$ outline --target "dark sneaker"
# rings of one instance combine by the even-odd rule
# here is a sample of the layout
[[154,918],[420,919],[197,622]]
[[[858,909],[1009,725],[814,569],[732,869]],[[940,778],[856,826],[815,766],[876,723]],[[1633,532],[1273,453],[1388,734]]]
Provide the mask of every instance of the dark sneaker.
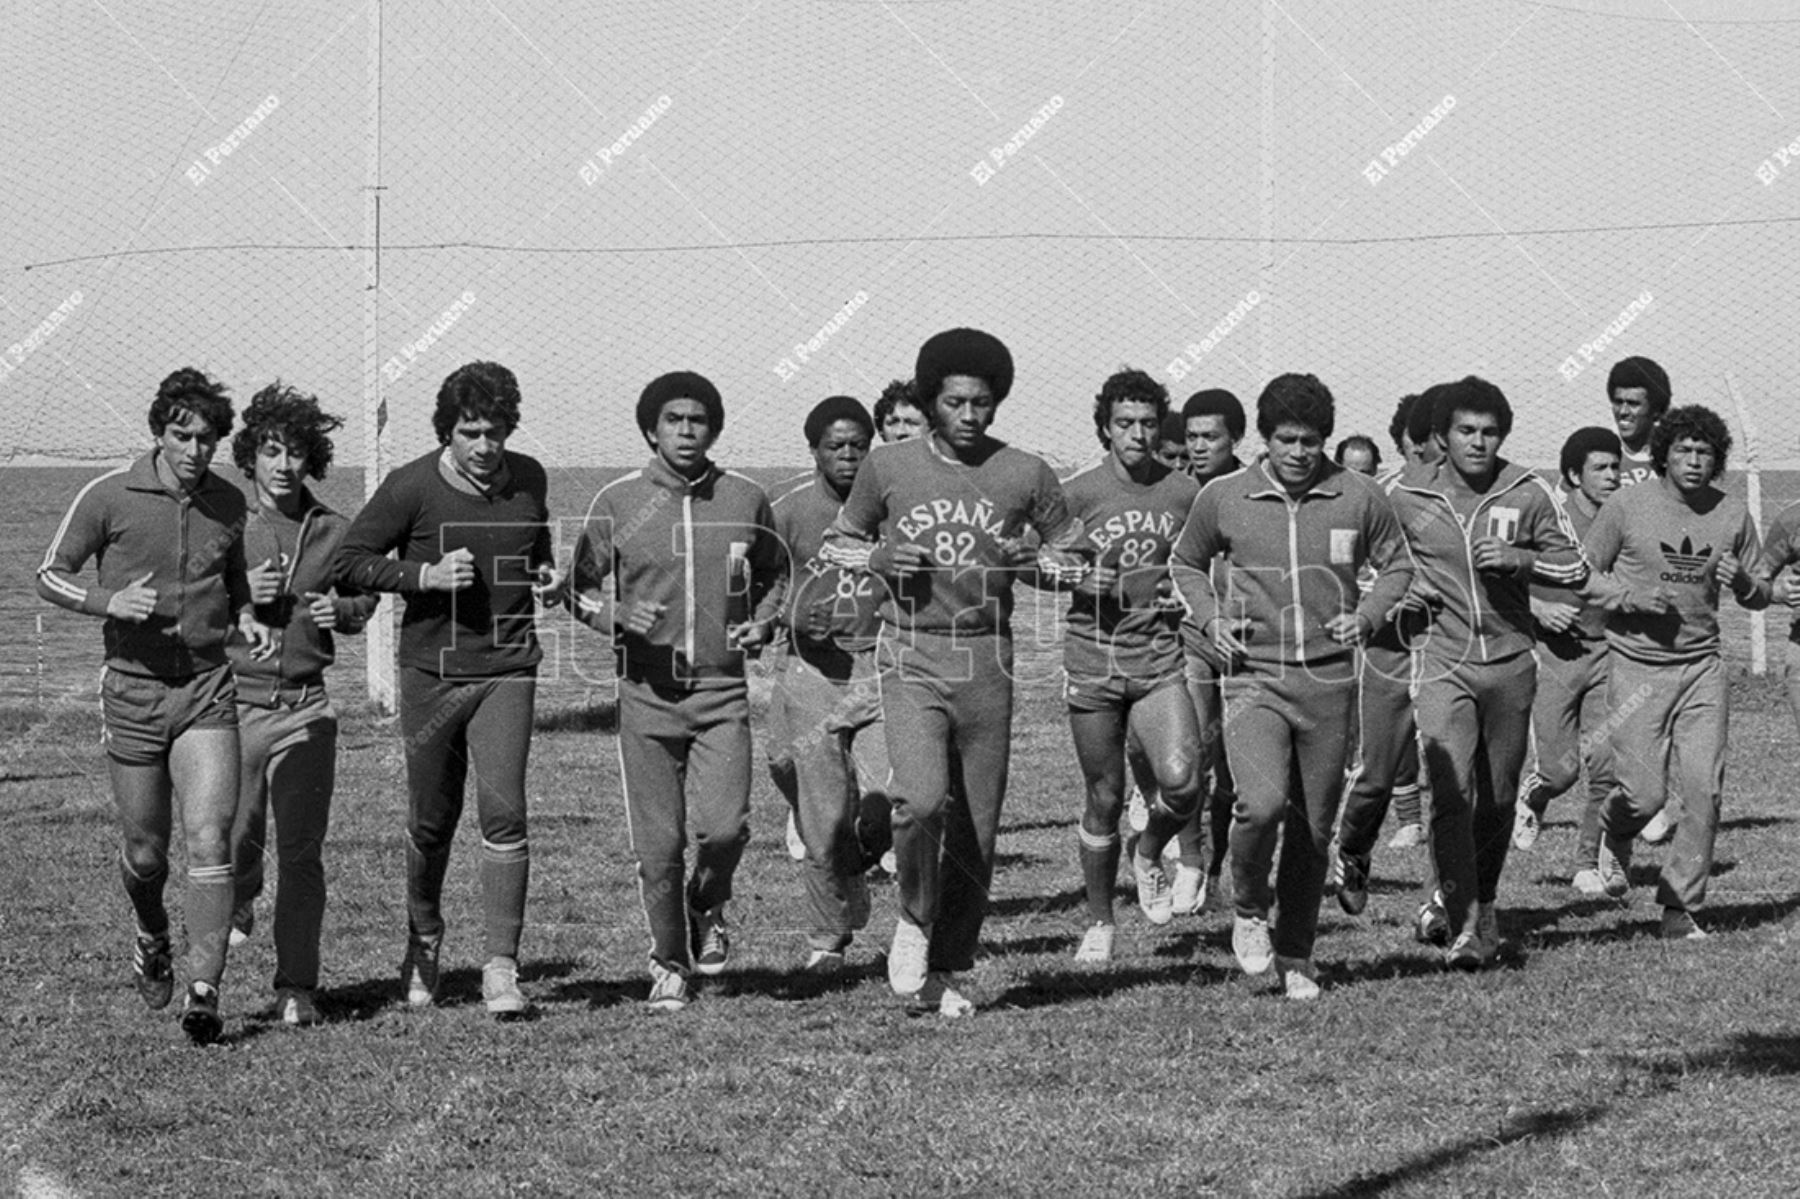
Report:
[[1628,894],[1630,887],[1628,876],[1631,856],[1630,840],[1606,835],[1602,839],[1598,857],[1597,869],[1605,894],[1614,898],[1623,898]]
[[442,938],[428,938],[410,937],[407,950],[400,969],[402,987],[407,1004],[416,1008],[434,1004],[440,980],[439,961]]
[[180,1019],[181,1028],[195,1045],[207,1045],[217,1040],[223,1029],[223,1023],[219,1013],[219,1001],[217,988],[204,982],[194,981],[189,985]]
[[134,983],[148,1009],[159,1010],[167,1006],[172,1000],[174,984],[170,943],[167,936],[146,936],[140,933],[136,938],[133,959]]
[[723,972],[730,952],[723,905],[711,911],[697,914],[692,921],[692,948],[696,971],[702,975],[715,976]]
[[1448,946],[1450,939],[1450,926],[1447,912],[1440,892],[1435,892],[1432,898],[1420,906],[1415,923],[1415,939],[1423,945]]
[[1347,854],[1340,850],[1337,856],[1340,883],[1337,893],[1337,900],[1343,911],[1352,916],[1360,915],[1365,909],[1368,901],[1368,879],[1371,862],[1370,857]]

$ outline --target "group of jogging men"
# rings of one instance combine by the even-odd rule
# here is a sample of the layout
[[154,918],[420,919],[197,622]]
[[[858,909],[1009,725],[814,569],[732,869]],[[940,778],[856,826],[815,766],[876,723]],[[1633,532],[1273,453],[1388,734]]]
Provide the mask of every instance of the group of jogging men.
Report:
[[[165,887],[176,796],[187,845],[185,1032],[202,1044],[220,1036],[219,988],[228,949],[252,934],[274,816],[276,1018],[315,1024],[337,720],[323,682],[337,634],[359,632],[384,591],[405,597],[398,652],[400,727],[407,777],[405,1002],[427,1007],[439,998],[444,874],[470,782],[479,820],[486,1010],[503,1019],[530,1011],[517,970],[530,867],[525,788],[544,612],[561,609],[609,638],[617,661],[620,776],[649,939],[650,1008],[677,1011],[730,959],[729,899],[748,835],[753,763],[746,661],[775,646],[765,757],[792,814],[810,923],[805,970],[835,974],[871,912],[868,872],[885,858],[898,883],[886,976],[910,1008],[963,1017],[987,905],[1012,748],[1015,589],[1065,594],[1065,700],[1085,794],[1077,839],[1089,921],[1073,954],[1084,965],[1112,959],[1121,856],[1149,923],[1228,904],[1237,963],[1299,1000],[1320,994],[1313,948],[1323,896],[1360,915],[1381,823],[1396,808],[1395,847],[1428,844],[1432,874],[1416,931],[1458,969],[1489,967],[1502,947],[1495,897],[1509,847],[1532,848],[1548,803],[1587,777],[1574,886],[1623,897],[1635,837],[1672,838],[1658,890],[1664,936],[1696,940],[1719,820],[1727,721],[1718,603],[1800,606],[1800,505],[1782,512],[1764,542],[1742,501],[1719,488],[1732,438],[1716,413],[1672,404],[1667,374],[1646,358],[1622,360],[1607,380],[1616,427],[1574,431],[1552,482],[1500,456],[1513,413],[1500,389],[1473,375],[1402,399],[1389,429],[1401,462],[1382,472],[1377,444],[1335,434],[1335,397],[1311,374],[1277,376],[1253,405],[1262,454],[1240,456],[1249,415],[1229,391],[1199,391],[1177,410],[1155,377],[1125,368],[1105,380],[1092,404],[1102,460],[1068,479],[988,431],[1014,380],[1011,353],[990,333],[958,328],[932,336],[871,412],[850,396],[827,397],[803,422],[815,470],[775,498],[710,456],[726,420],[721,394],[703,375],[676,371],[645,386],[635,411],[650,459],[592,497],[571,561],[558,565],[542,464],[506,444],[520,424],[520,387],[505,366],[475,361],[443,380],[432,419],[440,447],[392,471],[350,521],[322,505],[307,484],[325,477],[340,420],[280,382],[257,392],[230,447],[251,495],[210,470],[235,421],[225,387],[189,368],[167,377],[150,408],[151,450],[81,489],[37,571],[46,600],[104,619],[103,736],[122,833],[120,872],[135,915],[133,979],[150,1009],[168,1006],[176,986]],[[1800,640],[1789,639],[1789,692],[1800,720]]]

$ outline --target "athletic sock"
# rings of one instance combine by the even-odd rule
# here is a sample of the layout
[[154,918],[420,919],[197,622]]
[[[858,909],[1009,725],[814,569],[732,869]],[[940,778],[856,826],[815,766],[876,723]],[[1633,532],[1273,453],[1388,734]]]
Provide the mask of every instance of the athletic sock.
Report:
[[151,937],[167,936],[169,928],[169,917],[164,901],[164,892],[168,876],[168,868],[166,858],[154,873],[141,876],[135,873],[121,852],[119,863],[124,889],[134,910],[138,933]]
[[409,836],[407,846],[407,894],[409,926],[412,937],[435,939],[442,936],[444,927],[441,912],[441,896],[449,859],[448,849],[429,855],[418,849]]
[[227,863],[214,866],[188,867],[184,904],[188,935],[188,966],[191,979],[217,987],[224,972],[232,914],[235,907],[235,884],[231,865]]
[[486,949],[489,957],[516,958],[521,937],[529,876],[529,848],[526,840],[506,845],[497,845],[483,839],[481,853],[481,878],[485,919]]
[[1089,916],[1092,921],[1109,923],[1113,921],[1113,890],[1120,859],[1120,840],[1116,832],[1109,835],[1092,834],[1083,826],[1079,831],[1079,858],[1085,886]]
[[1393,788],[1391,799],[1395,819],[1400,824],[1422,824],[1422,806],[1420,789],[1416,784]]

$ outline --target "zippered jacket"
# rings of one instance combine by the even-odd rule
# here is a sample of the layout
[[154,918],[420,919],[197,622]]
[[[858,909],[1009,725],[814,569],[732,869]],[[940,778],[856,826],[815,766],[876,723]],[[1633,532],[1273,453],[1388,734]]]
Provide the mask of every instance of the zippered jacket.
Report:
[[[727,628],[746,622],[775,620],[782,608],[787,558],[776,535],[770,505],[763,489],[748,477],[712,466],[691,482],[659,458],[602,488],[591,503],[575,553],[571,579],[576,614],[590,625],[613,633],[619,674],[631,680],[690,690],[743,686],[745,651],[727,642]],[[661,603],[665,609],[645,636],[624,629],[624,614],[639,601]]]
[[[242,540],[248,503],[241,489],[208,471],[194,492],[171,491],[156,474],[159,450],[153,449],[127,466],[100,476],[81,489],[63,519],[36,573],[39,596],[66,609],[103,617],[107,668],[129,673],[179,680],[226,663],[226,638],[237,613],[250,603]],[[111,596],[147,574],[157,597],[150,618],[137,624],[106,616]],[[73,578],[93,557],[98,581],[84,588]]]
[[[281,689],[322,683],[323,672],[335,659],[334,632],[317,627],[308,613],[307,592],[326,593],[333,589],[332,564],[337,549],[351,523],[305,490],[301,515],[297,521],[252,502],[244,532],[244,555],[247,565],[273,560],[281,573],[281,592],[272,603],[255,605],[256,618],[275,630],[276,650],[269,658],[253,658],[246,640],[234,629],[227,645],[241,700],[254,703],[273,702]],[[377,606],[378,596],[333,596],[339,634],[358,634]]]
[[[400,663],[449,679],[490,678],[535,668],[542,657],[536,631],[535,569],[553,563],[546,474],[536,459],[507,450],[502,481],[487,494],[459,487],[444,476],[442,450],[432,450],[390,472],[352,522],[336,553],[331,577],[350,593],[399,592],[407,597],[397,653]],[[475,568],[474,584],[460,591],[424,590],[423,571],[460,548],[471,551]]]
[[[1250,622],[1242,634],[1249,666],[1296,665],[1346,657],[1353,650],[1329,637],[1325,624],[1336,616],[1356,612],[1378,631],[1411,582],[1413,568],[1390,502],[1373,480],[1327,461],[1313,486],[1296,499],[1273,478],[1265,461],[1210,481],[1199,491],[1173,554],[1170,572],[1199,629],[1214,619]],[[1374,567],[1374,580],[1366,594],[1358,592],[1358,575],[1366,565]],[[1222,587],[1216,580],[1215,561],[1225,564]]]
[[[1420,650],[1438,661],[1500,661],[1532,648],[1537,636],[1529,608],[1530,580],[1574,588],[1587,581],[1588,564],[1566,513],[1541,475],[1501,459],[1494,482],[1464,518],[1452,500],[1454,466],[1449,462],[1409,467],[1388,484],[1388,491],[1412,552],[1420,580],[1436,590],[1442,598]],[[1524,552],[1524,563],[1514,572],[1476,571],[1471,558],[1473,543],[1490,535]]]

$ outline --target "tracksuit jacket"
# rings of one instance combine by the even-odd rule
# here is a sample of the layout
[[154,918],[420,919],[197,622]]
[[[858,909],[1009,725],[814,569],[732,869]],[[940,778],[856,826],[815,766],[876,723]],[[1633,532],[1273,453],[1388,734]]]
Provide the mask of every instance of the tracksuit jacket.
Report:
[[[1413,570],[1393,508],[1372,480],[1329,462],[1308,492],[1293,500],[1262,461],[1212,481],[1200,491],[1173,554],[1172,574],[1200,629],[1213,619],[1250,621],[1248,633],[1241,635],[1249,665],[1278,666],[1345,657],[1352,650],[1329,637],[1324,622],[1341,613],[1357,612],[1375,631],[1385,626],[1389,612],[1405,593]],[[1224,594],[1218,594],[1207,567],[1218,556],[1229,560]],[[1368,593],[1358,596],[1357,573],[1366,560],[1378,573]],[[1268,520],[1269,509],[1285,510],[1286,520]],[[1285,564],[1245,569],[1237,562]]]
[[[1575,588],[1586,580],[1589,568],[1568,519],[1545,480],[1520,465],[1500,460],[1495,480],[1465,523],[1451,500],[1454,466],[1447,461],[1424,467],[1411,466],[1387,485],[1396,515],[1405,529],[1420,580],[1434,587],[1444,598],[1422,651],[1435,656],[1468,657],[1484,662],[1499,661],[1528,650],[1536,643],[1529,607],[1529,580]],[[1524,550],[1528,563],[1513,574],[1476,570],[1472,560],[1472,543],[1488,535],[1513,544],[1539,547]]]
[[[615,645],[621,678],[690,690],[744,686],[744,653],[726,640],[728,626],[773,619],[781,611],[785,589],[785,555],[775,534],[770,505],[761,487],[747,477],[712,466],[691,482],[658,458],[601,489],[591,504],[575,554],[572,579],[578,615],[600,628],[609,593],[617,607]],[[641,599],[666,605],[647,636],[625,631],[622,613]]]
[[[98,477],[81,490],[65,515],[36,573],[39,596],[61,607],[103,617],[113,594],[146,575],[157,596],[153,615],[139,624],[107,617],[103,626],[107,668],[127,673],[179,680],[226,664],[226,640],[236,613],[250,603],[242,542],[248,502],[239,488],[209,471],[191,494],[170,490],[157,475],[158,450],[153,449],[128,466]],[[70,579],[90,557],[95,558],[97,582],[84,588]]]
[[[317,626],[308,613],[307,592],[326,593],[333,588],[332,567],[336,550],[349,528],[349,520],[325,506],[308,491],[304,493],[302,513],[297,521],[257,505],[251,507],[244,530],[244,561],[254,565],[273,559],[281,571],[281,593],[274,602],[255,606],[256,617],[276,631],[277,647],[273,656],[255,659],[243,638],[235,633],[227,644],[241,702],[274,704],[282,689],[321,684],[324,671],[335,659],[334,634]],[[348,634],[359,633],[377,605],[378,596],[334,596],[339,631]]]

